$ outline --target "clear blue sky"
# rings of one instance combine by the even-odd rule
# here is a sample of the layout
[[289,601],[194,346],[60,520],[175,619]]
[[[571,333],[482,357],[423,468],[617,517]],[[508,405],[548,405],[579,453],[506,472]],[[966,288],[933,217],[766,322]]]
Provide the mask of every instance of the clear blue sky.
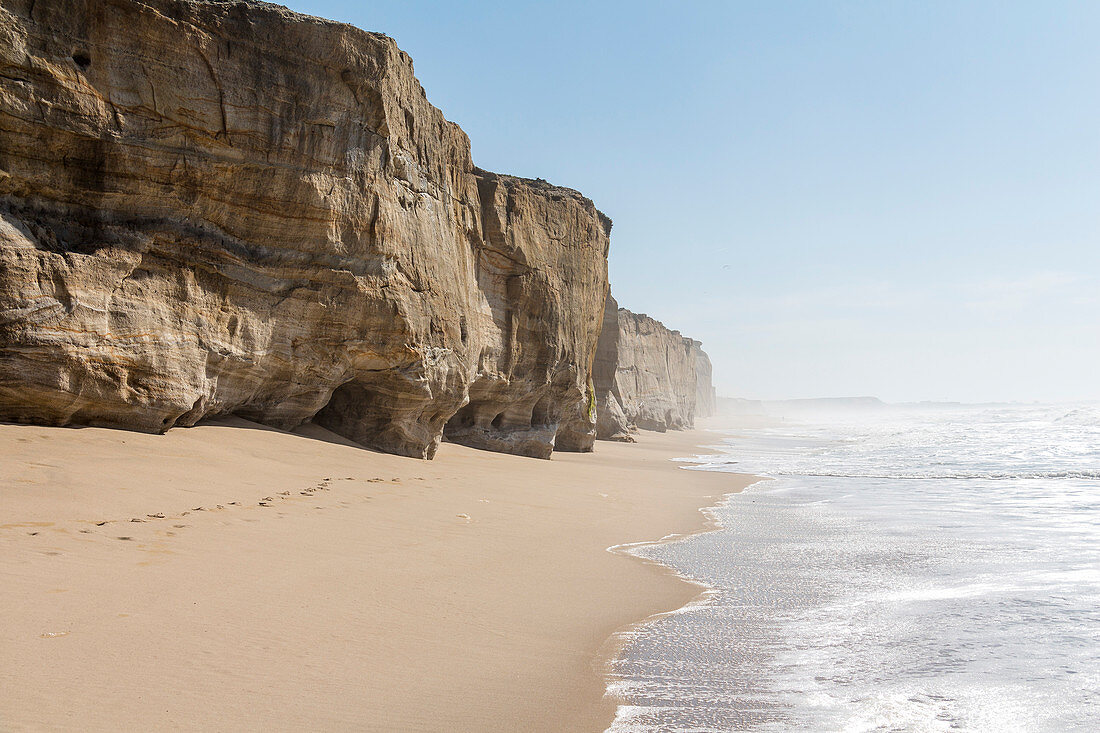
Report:
[[448,2],[289,0],[290,7],[389,34],[410,54],[430,100],[469,134],[478,166],[578,188],[614,219],[611,263],[612,289],[623,306],[651,315],[705,343],[722,395],[770,398],[874,394],[888,400],[1100,399],[1100,2],[1078,2],[825,2]]

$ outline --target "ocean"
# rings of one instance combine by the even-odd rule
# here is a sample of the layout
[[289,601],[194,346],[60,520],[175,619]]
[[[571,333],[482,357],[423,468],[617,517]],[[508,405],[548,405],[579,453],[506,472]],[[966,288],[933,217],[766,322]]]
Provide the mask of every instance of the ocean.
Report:
[[722,529],[677,540],[621,549],[670,566],[707,589],[695,603],[626,632],[621,654],[612,665],[608,692],[621,700],[612,733],[663,731],[1100,731],[1100,408],[1092,406],[1009,405],[894,408],[776,421],[769,427],[714,432],[714,453],[697,457],[689,470],[745,472],[769,477],[708,511]]

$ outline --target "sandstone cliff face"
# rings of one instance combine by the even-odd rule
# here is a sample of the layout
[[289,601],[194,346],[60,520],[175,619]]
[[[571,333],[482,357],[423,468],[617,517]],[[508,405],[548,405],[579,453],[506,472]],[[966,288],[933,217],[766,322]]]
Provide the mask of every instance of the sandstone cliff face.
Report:
[[603,332],[600,337],[593,371],[596,387],[598,416],[597,435],[600,439],[631,440],[629,432],[638,428],[660,431],[693,427],[700,403],[704,410],[713,410],[711,375],[710,361],[701,348],[701,343],[685,337],[648,316],[617,307],[617,303],[609,295],[605,304]]
[[635,441],[630,435],[633,426],[623,410],[617,377],[619,358],[618,350],[620,336],[618,303],[609,292],[605,302],[602,324],[593,367],[593,377],[597,406],[597,419],[596,432],[599,439],[631,442]]
[[285,429],[311,419],[345,436],[386,451],[431,458],[446,424],[452,439],[495,449],[546,457],[560,428],[571,447],[600,323],[610,222],[576,191],[475,170],[465,134],[428,102],[407,57],[389,38],[261,3],[184,0],[0,0],[0,419],[59,425],[92,424],[158,432],[229,412]]
[[616,391],[623,409],[631,423],[642,429],[663,431],[669,429],[682,429],[693,425],[696,394],[696,369],[692,342],[649,316],[619,309],[618,362],[616,372]]
[[476,245],[476,271],[483,316],[488,315],[477,356],[476,377],[469,387],[469,402],[446,424],[447,437],[473,446],[548,458],[552,447],[569,450],[591,449],[591,441],[581,437],[595,430],[581,416],[588,413],[590,366],[599,332],[602,301],[607,289],[606,261],[610,223],[589,200],[566,188],[477,170],[484,237]]
[[708,355],[702,349],[702,343],[698,341],[692,341],[692,347],[695,354],[696,374],[696,393],[695,418],[710,417],[716,415],[716,392],[712,382],[712,365]]

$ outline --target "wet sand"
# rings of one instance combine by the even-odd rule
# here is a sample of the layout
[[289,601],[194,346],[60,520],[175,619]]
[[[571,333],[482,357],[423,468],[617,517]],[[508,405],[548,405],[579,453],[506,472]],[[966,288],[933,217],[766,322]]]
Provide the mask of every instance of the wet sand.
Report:
[[605,698],[600,651],[615,630],[688,602],[699,590],[662,569],[605,548],[700,529],[705,520],[699,509],[748,484],[750,477],[684,470],[668,459],[693,454],[713,438],[705,432],[641,433],[638,444],[598,443],[596,454],[556,454],[550,462],[444,445],[431,463],[366,451],[313,425],[291,434],[232,419],[157,436],[95,428],[69,429],[0,425],[0,707],[0,730],[72,729],[600,731],[611,722],[616,702]]

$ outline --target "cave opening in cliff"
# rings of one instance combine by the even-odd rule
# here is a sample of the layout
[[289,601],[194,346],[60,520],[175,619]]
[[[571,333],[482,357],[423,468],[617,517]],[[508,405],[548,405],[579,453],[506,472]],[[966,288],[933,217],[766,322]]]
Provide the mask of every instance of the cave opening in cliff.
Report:
[[[508,421],[507,410],[490,412],[489,407],[497,407],[484,402],[469,403],[453,415],[446,423],[444,429],[445,434],[455,434],[479,426],[499,431],[505,429]],[[492,415],[492,419],[485,425],[490,415]]]
[[467,404],[452,416],[445,424],[445,432],[450,429],[472,427],[475,423],[475,410],[473,404]]
[[536,403],[532,410],[531,419],[531,423],[532,427],[539,426],[545,426],[550,425],[550,400],[548,396],[544,396]]
[[75,64],[82,69],[87,69],[91,64],[91,60],[90,56],[87,52],[78,50],[73,53],[71,57]]
[[384,430],[389,421],[386,413],[378,409],[376,392],[367,384],[357,381],[350,381],[334,389],[327,403],[312,418],[313,422],[351,440],[367,445]]

